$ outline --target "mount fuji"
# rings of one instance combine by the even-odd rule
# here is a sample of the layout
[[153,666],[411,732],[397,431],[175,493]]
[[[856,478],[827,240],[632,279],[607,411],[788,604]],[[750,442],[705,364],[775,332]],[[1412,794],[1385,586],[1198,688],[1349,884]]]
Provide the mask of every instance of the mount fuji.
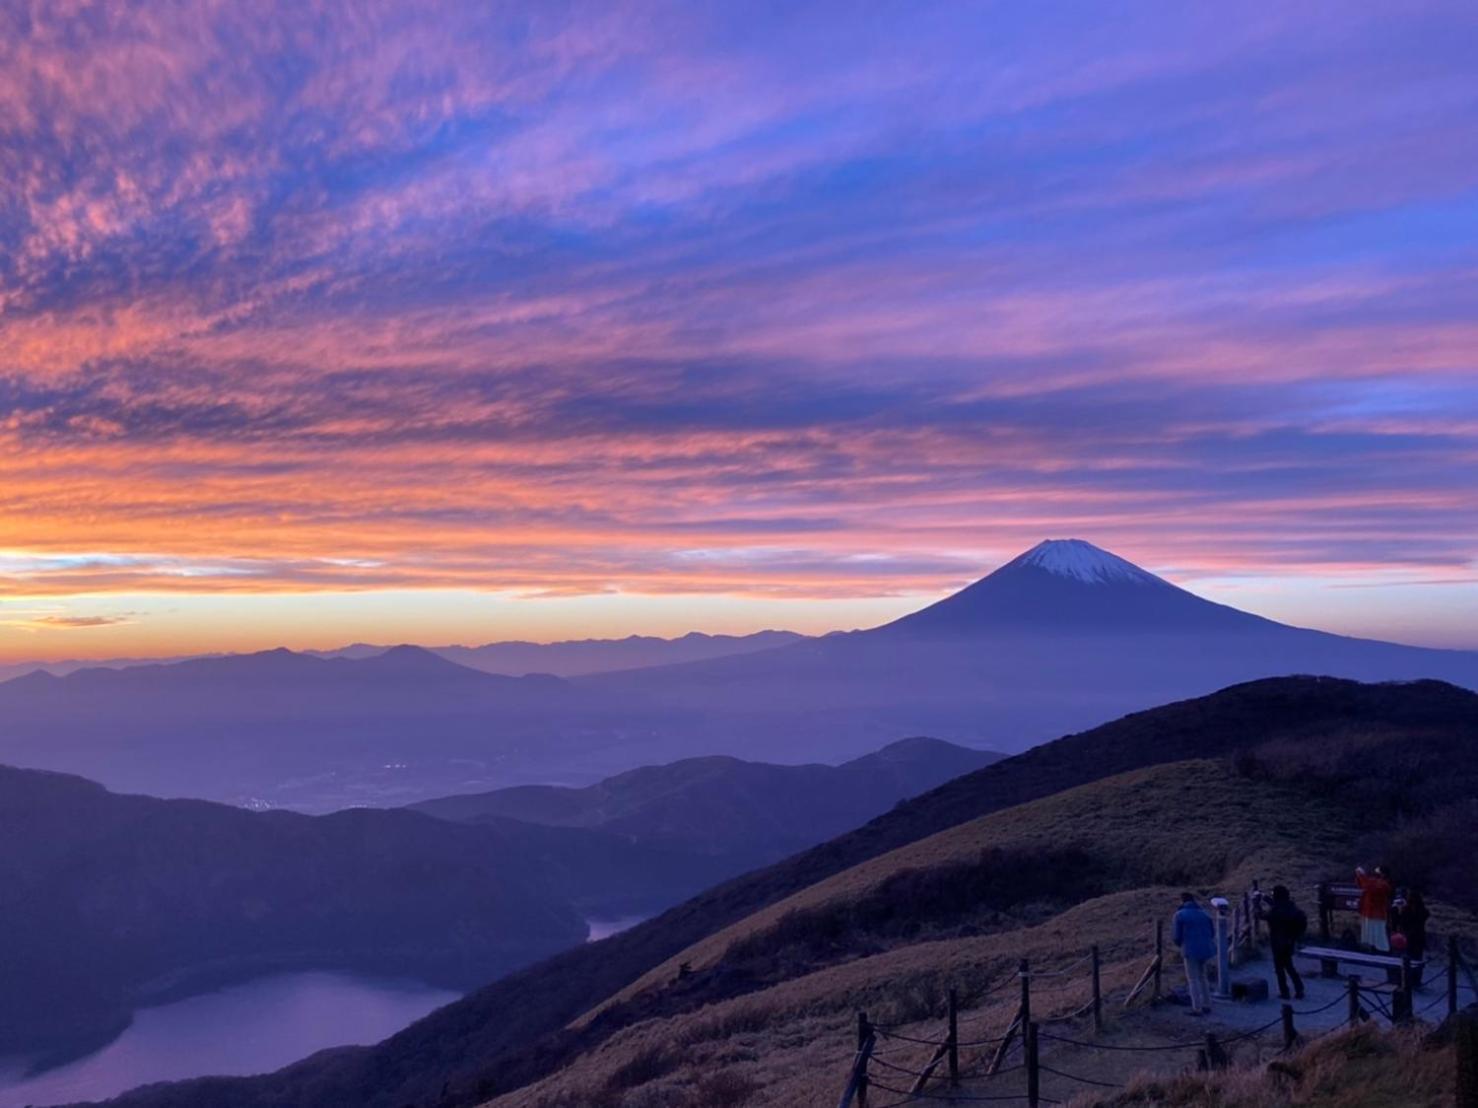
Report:
[[1428,649],[1354,638],[1295,627],[1204,599],[1080,538],[1042,542],[956,594],[889,624],[863,631],[836,634],[742,657],[589,678],[587,682],[648,698],[680,711],[703,713],[704,733],[689,739],[742,745],[747,757],[846,757],[902,733],[925,733],[953,741],[1011,751],[1168,701],[1196,697],[1242,681],[1293,674],[1328,675],[1375,682],[1435,678],[1478,689],[1478,652]]
[[121,790],[269,803],[313,811],[354,804],[406,804],[433,796],[535,783],[582,785],[642,766],[719,753],[770,763],[843,762],[905,737],[921,735],[1009,753],[1131,713],[1258,678],[1303,674],[1381,681],[1436,678],[1478,690],[1478,652],[1432,650],[1345,637],[1287,625],[1208,601],[1088,542],[1068,538],[1041,543],[958,593],[889,624],[729,656],[568,678],[492,676],[411,646],[353,659],[324,659],[283,651],[118,669],[85,669],[61,678],[41,673],[0,683],[0,762],[84,774]]
[[897,620],[880,631],[974,635],[1000,630],[1093,629],[1179,631],[1256,631],[1280,626],[1272,621],[1200,598],[1114,554],[1079,539],[1045,540],[971,586],[927,608]]

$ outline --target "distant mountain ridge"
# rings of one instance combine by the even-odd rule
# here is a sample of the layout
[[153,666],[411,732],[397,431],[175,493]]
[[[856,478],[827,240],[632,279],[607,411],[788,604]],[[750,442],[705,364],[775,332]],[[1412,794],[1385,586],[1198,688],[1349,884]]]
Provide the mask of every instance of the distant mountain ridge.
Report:
[[[118,669],[88,668],[60,677],[39,671],[0,684],[0,709],[9,724],[0,741],[0,760],[98,778],[111,787],[160,795],[198,795],[241,803],[257,795],[322,811],[366,802],[379,804],[399,792],[412,801],[423,778],[440,783],[420,796],[446,791],[449,778],[494,773],[500,756],[549,729],[540,722],[554,714],[574,730],[613,711],[617,698],[546,675],[506,677],[466,668],[419,647],[401,646],[359,659],[321,658],[280,649],[245,655],[227,655]],[[547,748],[556,759],[562,746],[550,740]]]
[[[690,661],[766,649],[799,641],[806,636],[784,630],[764,630],[746,635],[708,634],[696,631],[672,638],[634,635],[616,639],[588,639],[539,643],[516,640],[489,642],[479,646],[451,645],[424,648],[461,665],[491,673],[513,676],[535,673],[569,676]],[[152,658],[73,659],[57,661],[30,661],[0,664],[0,682],[40,670],[60,677],[79,670],[99,668],[118,669],[240,655],[210,654]],[[335,649],[297,651],[308,656],[358,660],[384,653],[392,647],[383,644],[355,643]]]
[[818,638],[760,653],[629,673],[591,675],[577,683],[646,700],[651,705],[730,721],[783,750],[803,735],[830,737],[823,757],[839,758],[900,733],[923,733],[966,744],[1010,751],[1129,712],[1263,677],[1315,673],[1367,681],[1437,679],[1478,689],[1478,651],[1436,650],[1351,638],[1283,624],[1203,599],[1081,539],[1045,541],[955,594],[881,627]]
[[352,804],[402,805],[443,795],[535,783],[583,786],[635,767],[712,754],[770,763],[843,762],[907,735],[929,735],[961,745],[1009,752],[1140,709],[1264,677],[1316,673],[1367,681],[1438,679],[1478,689],[1478,652],[1423,649],[1292,627],[1201,598],[1083,540],[1042,542],[957,594],[884,626],[678,663],[573,676],[494,677],[414,646],[330,660],[280,652],[51,677],[33,676],[0,684],[0,760],[91,775],[114,787],[165,795],[190,794],[322,811]]
[[774,860],[866,822],[899,801],[1000,759],[1001,755],[921,737],[898,741],[872,754],[838,765],[780,765],[750,762],[727,756],[711,756],[635,769],[587,787],[526,786],[419,802],[412,809],[441,818],[469,822],[504,817],[553,826],[599,829],[647,845],[694,850],[733,860],[733,870]]

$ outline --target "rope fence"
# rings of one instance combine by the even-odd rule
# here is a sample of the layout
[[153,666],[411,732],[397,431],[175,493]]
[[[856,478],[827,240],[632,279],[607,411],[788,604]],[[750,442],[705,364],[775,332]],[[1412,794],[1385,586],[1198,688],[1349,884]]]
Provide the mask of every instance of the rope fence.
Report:
[[[1122,1083],[1042,1061],[1043,1045],[1110,1054],[1183,1056],[1192,1051],[1200,1070],[1222,1069],[1231,1063],[1226,1048],[1242,1043],[1262,1043],[1286,1051],[1379,1017],[1395,1027],[1446,1006],[1449,1014],[1457,1011],[1459,973],[1471,975],[1456,937],[1450,938],[1446,962],[1430,961],[1445,968],[1447,989],[1414,1011],[1412,998],[1418,982],[1409,959],[1403,959],[1399,984],[1375,986],[1348,975],[1344,992],[1318,1007],[1297,1008],[1285,1001],[1274,1019],[1231,1036],[1209,1033],[1195,1040],[1135,1044],[1102,1042],[1104,1003],[1129,1006],[1143,994],[1155,1003],[1163,999],[1164,929],[1156,923],[1153,954],[1133,987],[1121,996],[1104,996],[1099,947],[1052,969],[1040,970],[1021,959],[1016,972],[968,995],[974,1003],[1016,986],[1021,996],[1003,1034],[962,1038],[959,1026],[995,1017],[985,1012],[961,1019],[959,992],[949,989],[945,1033],[935,1039],[898,1030],[900,1025],[872,1024],[865,1013],[858,1012],[858,1040],[851,1073],[837,1108],[884,1108],[924,1102],[973,1103],[1025,1103],[1029,1108],[1062,1103],[1042,1093],[1043,1077],[1083,1088],[1118,1089]],[[1034,1016],[1033,1004],[1043,996],[1086,987],[1091,999],[1064,1014]],[[1249,897],[1237,921],[1238,929],[1226,935],[1232,946],[1257,941],[1256,902]],[[1343,1003],[1348,1007],[1346,1017],[1308,1038],[1299,1032],[1296,1021],[1323,1015]],[[989,1084],[1024,1071],[1025,1092],[996,1092]],[[1081,1022],[1092,1035],[1055,1033],[1045,1028]],[[902,1057],[913,1048],[929,1048],[933,1054],[923,1063]],[[964,1081],[988,1083],[986,1092],[965,1092],[960,1085]],[[967,1050],[982,1051],[968,1066],[961,1067],[960,1054]],[[869,1099],[870,1091],[903,1098],[879,1103]],[[884,1057],[875,1048],[889,1042],[897,1048]],[[1262,1039],[1278,1028],[1276,1044]],[[1018,1049],[1021,1060],[1005,1065]]]

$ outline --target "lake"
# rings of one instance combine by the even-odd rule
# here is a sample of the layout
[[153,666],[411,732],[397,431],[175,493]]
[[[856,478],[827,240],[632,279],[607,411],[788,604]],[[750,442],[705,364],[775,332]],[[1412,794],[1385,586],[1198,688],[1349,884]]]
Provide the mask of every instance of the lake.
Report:
[[23,1063],[15,1059],[0,1060],[0,1108],[104,1099],[144,1083],[207,1075],[236,1075],[269,1072],[326,1047],[377,1042],[460,995],[412,982],[375,979],[329,972],[302,972],[270,976],[135,1013],[133,1023],[120,1037],[90,1056],[26,1079]]

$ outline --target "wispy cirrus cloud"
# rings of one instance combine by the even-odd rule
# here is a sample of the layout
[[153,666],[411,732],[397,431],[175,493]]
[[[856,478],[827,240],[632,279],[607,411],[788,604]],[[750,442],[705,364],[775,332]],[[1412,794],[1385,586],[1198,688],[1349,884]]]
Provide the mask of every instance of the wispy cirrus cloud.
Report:
[[1081,533],[1196,579],[1261,570],[1322,577],[1391,566],[1436,580],[1470,564],[1478,537],[1478,325],[1478,144],[1471,13],[1460,3],[1237,11],[1162,4],[1109,20],[1052,4],[882,7],[631,3],[185,6],[83,0],[0,11],[0,482],[0,577],[12,591],[58,596],[126,590],[239,593],[444,588],[602,595],[610,590],[827,597],[937,591],[1046,534]]

